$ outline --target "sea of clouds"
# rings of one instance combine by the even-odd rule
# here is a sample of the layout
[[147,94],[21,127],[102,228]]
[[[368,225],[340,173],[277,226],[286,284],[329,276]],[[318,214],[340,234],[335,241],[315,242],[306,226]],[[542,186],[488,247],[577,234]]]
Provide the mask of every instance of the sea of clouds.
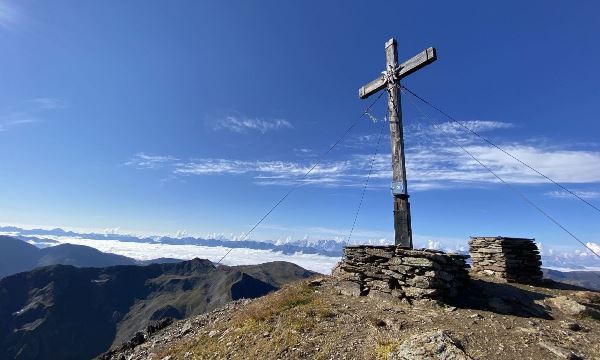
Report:
[[[272,261],[284,261],[291,262],[310,270],[328,275],[337,262],[341,259],[344,242],[339,240],[311,240],[264,242],[248,240],[209,239],[189,237],[171,237],[165,236],[143,237],[119,234],[115,232],[95,233],[80,233],[58,229],[26,229],[10,226],[0,226],[0,235],[14,236],[40,247],[54,246],[65,243],[88,246],[104,252],[126,256],[138,260],[150,260],[160,258],[171,258],[185,260],[201,258],[217,262],[221,260],[224,265],[242,265],[257,264]],[[542,252],[543,267],[562,271],[585,270],[600,271],[600,260],[588,251],[577,250],[558,252],[538,244]],[[466,253],[466,246],[456,246],[452,248],[444,248],[437,240],[424,242],[423,247],[457,253]]]

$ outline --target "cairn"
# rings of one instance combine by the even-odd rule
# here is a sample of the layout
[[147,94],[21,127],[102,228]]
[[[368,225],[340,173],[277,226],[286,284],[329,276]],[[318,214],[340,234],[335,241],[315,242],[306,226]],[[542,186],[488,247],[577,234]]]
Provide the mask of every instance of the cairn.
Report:
[[540,268],[541,264],[541,258],[537,247],[533,239],[512,238],[502,237],[471,237],[469,244],[470,248],[469,252],[472,259],[472,272],[477,274],[493,276],[509,282],[532,284],[541,281],[543,275]]
[[333,271],[333,276],[337,277],[339,281],[338,287],[345,295],[401,299],[411,300],[424,299],[443,299],[455,296],[466,281],[468,275],[465,255],[454,255],[432,250],[410,250],[394,246],[373,246],[360,245],[344,247],[344,258]]

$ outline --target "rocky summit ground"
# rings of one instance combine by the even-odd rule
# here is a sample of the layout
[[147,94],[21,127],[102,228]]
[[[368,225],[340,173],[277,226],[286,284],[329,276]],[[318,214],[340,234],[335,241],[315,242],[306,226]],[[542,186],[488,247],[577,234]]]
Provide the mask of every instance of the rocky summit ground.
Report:
[[376,298],[347,296],[337,289],[335,277],[323,277],[293,283],[276,292],[255,300],[238,300],[210,313],[172,323],[164,321],[139,333],[130,341],[104,355],[102,359],[155,359],[162,360],[187,359],[456,359],[600,359],[600,293],[551,282],[538,286],[508,284],[477,277],[471,278],[468,288],[463,291],[461,296],[449,304],[430,302],[409,303],[388,301]]

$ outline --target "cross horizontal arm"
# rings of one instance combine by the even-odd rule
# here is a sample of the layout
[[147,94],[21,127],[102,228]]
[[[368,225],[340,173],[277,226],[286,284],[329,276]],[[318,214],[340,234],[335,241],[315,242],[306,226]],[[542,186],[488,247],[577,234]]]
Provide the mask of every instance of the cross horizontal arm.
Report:
[[436,49],[431,47],[422,52],[401,64],[396,70],[396,76],[400,79],[409,75],[429,64],[437,60]]
[[359,98],[364,99],[375,93],[376,93],[386,87],[387,81],[385,75],[381,75],[380,77],[374,80],[363,86],[359,89]]
[[[425,66],[435,61],[437,57],[435,48],[430,47],[408,60],[398,66],[395,70],[395,74],[398,80],[411,74]],[[359,98],[364,99],[385,88],[387,84],[386,75],[382,74],[381,76],[363,86],[359,90]]]

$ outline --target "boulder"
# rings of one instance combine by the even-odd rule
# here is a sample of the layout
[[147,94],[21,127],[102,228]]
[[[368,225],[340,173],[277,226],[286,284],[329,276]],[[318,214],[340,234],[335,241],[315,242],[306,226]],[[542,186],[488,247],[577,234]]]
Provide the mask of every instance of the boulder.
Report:
[[467,360],[471,359],[446,332],[439,330],[416,335],[401,344],[399,348],[388,355],[388,360]]
[[340,281],[336,284],[336,288],[344,295],[349,296],[360,296],[362,291],[361,292],[361,287],[358,283],[350,281]]
[[600,311],[594,308],[580,303],[574,300],[570,299],[566,296],[557,296],[559,297],[554,297],[548,300],[553,308],[564,314],[575,317],[589,317],[597,319],[600,319]]
[[582,358],[580,357],[573,352],[569,350],[544,341],[540,341],[539,346],[547,350],[558,358],[561,359],[574,360],[578,360]]

